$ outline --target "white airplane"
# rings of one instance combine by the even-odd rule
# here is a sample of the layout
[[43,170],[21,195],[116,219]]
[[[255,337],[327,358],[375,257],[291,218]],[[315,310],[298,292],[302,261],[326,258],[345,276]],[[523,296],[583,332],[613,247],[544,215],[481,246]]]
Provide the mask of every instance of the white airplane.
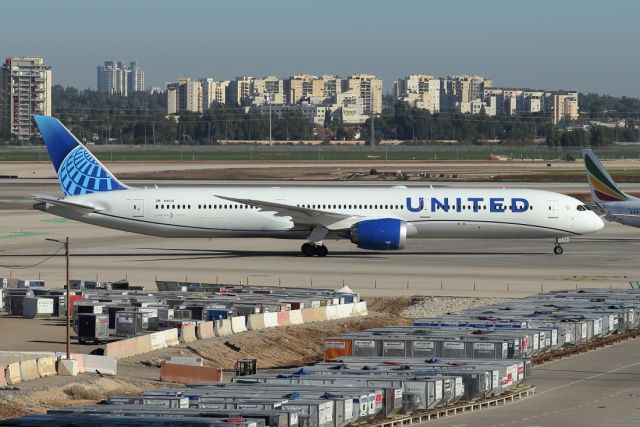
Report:
[[634,227],[640,227],[640,199],[623,192],[608,173],[593,151],[590,149],[584,149],[583,153],[585,164],[585,168],[592,198],[595,204],[605,212],[605,219]]
[[398,185],[390,188],[368,187],[251,187],[167,188],[136,189],[121,183],[54,117],[35,115],[34,119],[43,137],[65,197],[33,196],[39,202],[34,208],[74,220],[104,227],[153,236],[206,238],[227,237],[300,239],[307,241],[300,247],[304,256],[326,256],[328,252],[324,239],[348,239],[360,248],[374,250],[403,249],[407,238],[555,238],[555,254],[563,253],[562,244],[570,237],[596,232],[604,226],[602,220],[576,199],[561,194],[545,191],[512,189],[410,188]]

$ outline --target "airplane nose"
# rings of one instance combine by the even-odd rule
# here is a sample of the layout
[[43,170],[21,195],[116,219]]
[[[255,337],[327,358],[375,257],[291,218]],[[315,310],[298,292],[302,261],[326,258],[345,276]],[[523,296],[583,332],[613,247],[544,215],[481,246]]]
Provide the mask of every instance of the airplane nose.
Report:
[[592,212],[590,212],[592,217],[592,220],[590,221],[592,225],[590,231],[588,231],[592,233],[600,230],[604,227],[604,223],[602,219],[596,214]]

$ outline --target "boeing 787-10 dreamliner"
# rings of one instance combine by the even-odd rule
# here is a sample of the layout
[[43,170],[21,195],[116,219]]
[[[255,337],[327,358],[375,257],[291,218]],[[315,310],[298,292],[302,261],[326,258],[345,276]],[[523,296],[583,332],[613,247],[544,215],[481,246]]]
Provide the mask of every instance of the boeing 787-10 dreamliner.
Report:
[[411,188],[405,186],[305,187],[226,186],[170,188],[132,188],[121,182],[54,117],[36,115],[34,119],[44,140],[65,197],[39,195],[34,197],[39,203],[34,207],[58,216],[103,227],[159,237],[200,238],[232,237],[243,238],[278,238],[303,240],[301,251],[304,256],[327,256],[328,250],[323,242],[329,239],[348,239],[363,250],[395,250],[404,248],[407,238],[516,239],[542,238],[555,239],[554,252],[560,255],[563,251],[561,244],[571,237],[596,232],[604,226],[602,220],[577,199],[549,191],[515,189]]

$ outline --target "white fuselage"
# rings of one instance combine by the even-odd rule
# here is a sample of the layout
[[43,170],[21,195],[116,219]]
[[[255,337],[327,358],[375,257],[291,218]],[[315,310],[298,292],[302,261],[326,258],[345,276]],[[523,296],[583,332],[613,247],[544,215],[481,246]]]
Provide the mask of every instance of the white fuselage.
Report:
[[[217,196],[264,201],[321,211],[360,216],[364,219],[387,218],[403,219],[407,224],[407,237],[431,238],[558,238],[590,233],[602,229],[602,220],[592,212],[577,209],[582,203],[576,199],[557,193],[535,190],[509,189],[482,189],[378,187],[235,187],[136,189],[96,193],[64,199],[94,206],[99,211],[84,214],[59,206],[48,206],[47,211],[56,215],[104,227],[142,234],[166,237],[266,237],[304,239],[309,236],[312,226],[295,226],[290,217],[277,215],[275,211],[230,202]],[[326,238],[345,237],[333,231]]]
[[605,209],[607,213],[605,217],[607,220],[634,227],[640,227],[640,200],[627,200],[629,201],[611,202],[600,202],[600,205]]

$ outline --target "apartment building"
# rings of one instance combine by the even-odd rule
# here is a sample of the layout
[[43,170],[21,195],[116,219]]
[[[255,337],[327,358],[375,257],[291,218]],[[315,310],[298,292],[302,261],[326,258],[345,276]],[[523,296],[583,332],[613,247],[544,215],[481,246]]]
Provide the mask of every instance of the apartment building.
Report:
[[45,64],[43,58],[25,58],[8,57],[0,68],[0,133],[7,135],[11,138],[23,141],[28,140],[32,137],[37,135],[37,130],[32,121],[32,114],[51,115],[51,97],[52,75],[51,67]]
[[408,75],[403,78],[397,80],[394,84],[393,94],[396,100],[406,102],[413,107],[428,110],[433,113],[440,112],[440,101],[441,79],[425,74],[415,74],[413,75]]
[[253,92],[253,87],[254,77],[248,76],[237,77],[231,81],[228,87],[227,103],[233,105],[247,105]]
[[512,115],[545,114],[553,116],[553,122],[557,123],[564,119],[574,119],[578,118],[578,93],[575,91],[561,91],[521,88],[502,88],[492,87],[483,89],[483,96],[482,98],[485,102],[490,96],[496,98],[497,114],[502,115]]
[[139,67],[137,62],[133,61],[134,62],[130,62],[127,71],[127,89],[129,95],[136,92],[141,92],[145,90],[144,81],[144,71]]
[[251,94],[249,101],[253,105],[258,105],[270,103],[276,105],[284,105],[286,100],[285,93],[285,81],[275,76],[267,76],[265,77],[253,79]]
[[579,117],[578,106],[578,96],[577,92],[562,91],[553,94],[553,122],[556,124],[565,119],[574,120]]
[[320,98],[325,97],[325,82],[323,79],[313,75],[302,74],[291,76],[284,82],[285,86],[286,100],[287,104],[298,104],[309,98]]
[[214,108],[219,105],[224,105],[226,102],[226,94],[230,81],[217,81],[212,78],[204,78],[200,80],[202,95],[202,109],[203,111]]
[[360,97],[363,105],[363,115],[381,114],[382,110],[382,80],[375,77],[376,76],[365,74],[354,74],[348,76],[343,82],[342,89]]
[[137,91],[144,91],[144,71],[139,67],[137,62],[130,62],[128,65],[121,61],[105,61],[104,64],[97,67],[97,83],[98,91],[104,93],[111,95],[118,95],[127,96]]
[[167,83],[167,114],[177,114],[185,112],[203,112],[202,86],[201,82],[192,80],[189,78],[180,78],[174,83]]
[[459,76],[448,76],[442,79],[441,85],[440,102],[440,111],[451,112],[460,112],[461,105],[478,99],[482,99],[483,90],[492,86],[492,81],[481,76],[475,75],[463,75]]

